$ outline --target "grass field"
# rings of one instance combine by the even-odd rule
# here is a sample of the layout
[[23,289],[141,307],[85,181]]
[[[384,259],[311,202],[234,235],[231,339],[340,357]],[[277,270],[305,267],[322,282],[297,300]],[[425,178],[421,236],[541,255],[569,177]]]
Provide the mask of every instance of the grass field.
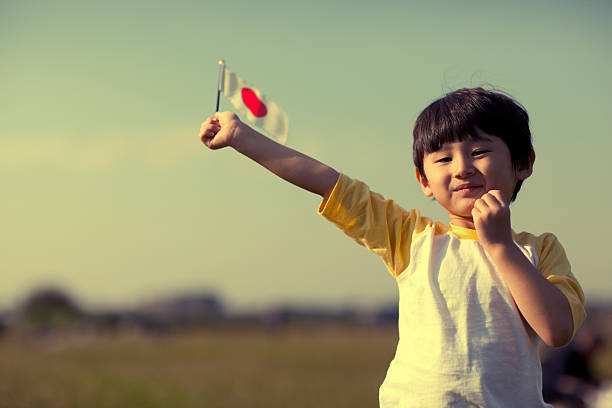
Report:
[[389,362],[393,356],[397,339],[395,328],[376,329],[344,328],[297,328],[274,334],[258,330],[214,330],[154,337],[130,333],[100,336],[66,336],[27,340],[9,337],[0,340],[0,408],[116,407],[152,408],[157,407],[338,407],[375,407],[378,403],[378,388],[384,377]]
[[[282,407],[303,408],[320,407],[378,407],[378,389],[394,353],[397,337],[395,328],[297,327],[274,333],[258,329],[211,329],[159,336],[146,335],[130,331],[101,335],[59,335],[40,338],[11,336],[0,338],[0,408],[95,408],[126,407],[143,408],[166,407],[178,408],[193,407]],[[604,378],[612,379],[612,347],[606,347],[595,359],[595,371]]]

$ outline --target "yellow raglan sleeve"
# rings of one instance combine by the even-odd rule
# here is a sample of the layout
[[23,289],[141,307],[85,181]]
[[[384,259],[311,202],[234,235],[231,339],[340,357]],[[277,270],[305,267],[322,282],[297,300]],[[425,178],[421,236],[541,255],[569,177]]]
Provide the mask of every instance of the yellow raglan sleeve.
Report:
[[583,291],[577,280],[571,270],[571,266],[564,249],[556,237],[556,236],[550,233],[546,233],[534,238],[534,244],[538,257],[538,264],[537,269],[552,283],[563,292],[569,302],[572,314],[574,326],[574,335],[583,322],[586,316],[584,304],[585,300]]
[[416,228],[423,229],[431,220],[420,216],[417,210],[406,211],[392,200],[387,200],[379,194],[372,192],[365,183],[352,179],[345,175],[341,174],[328,200],[321,203],[318,210],[320,214],[334,224],[353,240],[380,256],[392,275],[397,277],[408,265],[410,261],[410,247],[412,235]]

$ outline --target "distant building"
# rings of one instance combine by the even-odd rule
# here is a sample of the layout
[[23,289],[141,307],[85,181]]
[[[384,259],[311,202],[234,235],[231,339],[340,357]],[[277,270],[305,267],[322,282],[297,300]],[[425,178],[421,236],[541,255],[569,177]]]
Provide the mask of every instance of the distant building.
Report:
[[221,303],[216,295],[208,294],[189,294],[187,295],[182,295],[165,300],[158,301],[144,305],[137,310],[135,314],[164,325],[173,326],[188,326],[199,325],[219,321],[224,317],[224,311]]

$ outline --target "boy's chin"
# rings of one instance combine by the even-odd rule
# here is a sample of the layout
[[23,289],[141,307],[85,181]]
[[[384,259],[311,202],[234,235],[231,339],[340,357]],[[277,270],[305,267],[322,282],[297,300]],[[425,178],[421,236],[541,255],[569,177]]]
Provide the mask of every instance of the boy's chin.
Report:
[[459,201],[453,202],[451,206],[448,202],[447,205],[442,205],[446,211],[451,219],[462,219],[468,221],[473,221],[472,211],[474,207],[476,201],[479,197],[473,198],[465,198]]
[[473,222],[473,218],[472,213],[473,205],[470,205],[472,206],[461,208],[462,209],[457,209],[454,211],[447,211],[452,221],[453,217],[454,219],[461,220],[467,222]]
[[460,208],[456,208],[452,210],[446,209],[448,214],[451,219],[459,219],[467,221],[473,221],[472,210],[474,206],[473,205],[465,206]]
[[472,218],[472,211],[476,202],[476,200],[480,198],[481,197],[473,197],[475,198],[467,199],[456,208],[457,214],[459,214],[463,217],[467,217]]

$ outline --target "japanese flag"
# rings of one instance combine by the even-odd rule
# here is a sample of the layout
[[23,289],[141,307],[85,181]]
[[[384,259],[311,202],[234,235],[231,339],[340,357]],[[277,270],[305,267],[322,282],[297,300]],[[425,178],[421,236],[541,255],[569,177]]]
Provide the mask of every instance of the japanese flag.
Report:
[[256,88],[243,78],[231,71],[223,64],[222,89],[223,93],[239,112],[243,116],[251,123],[263,129],[280,143],[285,145],[288,135],[288,117],[279,105],[263,94]]

